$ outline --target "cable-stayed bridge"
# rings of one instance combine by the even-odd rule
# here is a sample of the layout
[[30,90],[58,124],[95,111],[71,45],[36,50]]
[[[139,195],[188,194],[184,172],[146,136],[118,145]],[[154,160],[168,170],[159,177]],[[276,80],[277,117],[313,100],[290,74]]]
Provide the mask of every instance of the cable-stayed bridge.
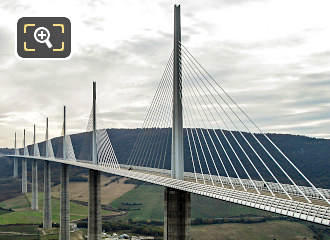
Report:
[[180,6],[175,6],[174,48],[168,60],[155,94],[134,144],[128,143],[120,148],[127,148],[129,154],[119,159],[111,140],[111,131],[104,129],[97,129],[96,92],[96,83],[93,83],[93,105],[86,131],[78,141],[76,135],[67,135],[66,110],[65,106],[62,136],[53,139],[49,139],[47,118],[45,141],[37,143],[34,130],[33,144],[27,146],[24,129],[23,148],[17,148],[15,135],[15,154],[10,156],[14,161],[14,176],[18,176],[17,169],[18,159],[22,160],[22,192],[27,192],[27,179],[26,168],[27,160],[32,161],[32,209],[38,209],[37,194],[37,162],[44,162],[45,187],[44,228],[51,228],[50,199],[50,182],[51,176],[50,161],[61,165],[61,210],[60,239],[69,239],[69,175],[68,166],[76,166],[89,169],[89,214],[88,231],[89,239],[100,239],[101,228],[100,181],[100,171],[160,185],[165,187],[164,239],[189,239],[190,211],[190,193],[206,196],[328,226],[330,225],[330,211],[329,206],[330,190],[316,187],[295,164],[295,159],[290,159],[268,135],[264,133],[244,110],[198,61],[181,41]]

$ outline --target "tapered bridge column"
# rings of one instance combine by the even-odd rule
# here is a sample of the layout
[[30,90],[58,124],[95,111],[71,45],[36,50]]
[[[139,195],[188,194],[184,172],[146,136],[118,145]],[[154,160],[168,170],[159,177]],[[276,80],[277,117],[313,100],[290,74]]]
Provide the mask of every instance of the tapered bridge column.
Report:
[[[43,216],[43,227],[44,229],[48,229],[52,228],[52,220],[51,201],[51,173],[50,162],[48,161],[44,161],[44,197]],[[48,117],[46,120],[46,142],[45,146],[46,150],[45,154],[47,158],[49,156],[48,152],[49,152],[47,141],[48,141]]]
[[[66,164],[61,164],[61,184],[60,205],[60,240],[69,240],[70,238],[70,208],[69,189],[69,173],[68,168],[70,167]],[[64,105],[64,119],[63,128],[64,132],[63,141],[63,159],[65,160],[67,159],[66,154],[65,146],[66,128],[66,109]]]
[[[100,182],[101,175],[99,171],[95,170],[89,170],[89,197],[88,206],[89,210],[88,215],[88,240],[101,240],[102,227],[101,206],[101,180]],[[94,164],[98,164],[97,152],[96,137],[96,82],[93,82],[93,130],[92,135],[93,139],[92,142],[92,161]]]
[[13,177],[16,178],[18,177],[18,160],[19,159],[15,158],[14,159],[13,165],[14,163],[13,168]]
[[[182,92],[181,85],[182,87],[181,49],[181,34],[180,11],[180,5],[174,5],[174,45],[173,78],[173,89],[172,132],[171,165],[171,177],[177,179],[184,180],[184,162],[183,139],[183,127],[182,104]],[[190,229],[190,222],[191,206],[190,193],[170,188],[165,188],[164,197],[164,240],[186,240],[190,239],[189,233]]]
[[[24,157],[22,160],[22,193],[27,193],[27,161]],[[24,151],[23,155],[26,155],[26,151],[25,138],[25,129],[24,129],[23,146],[23,151]]]
[[31,206],[32,210],[38,210],[38,173],[37,164],[37,160],[33,159],[32,162],[32,199]]
[[69,174],[68,170],[69,166],[66,164],[61,164],[61,185],[60,206],[60,240],[69,240],[70,238],[70,208],[69,189]]
[[191,204],[190,193],[183,191],[175,189],[169,188],[165,188],[164,201],[164,239],[171,240],[186,240],[190,239],[189,234],[190,236],[191,212]]
[[27,161],[24,157],[22,160],[22,193],[27,193]]
[[[32,162],[32,199],[31,206],[32,210],[38,210],[38,173],[37,160],[33,159]],[[36,133],[35,124],[34,127],[33,147],[36,148]],[[34,156],[36,153],[36,149],[34,149]]]
[[[14,158],[13,165],[13,177],[16,178],[18,177],[18,162],[17,158]],[[15,150],[14,154],[17,155],[18,155],[17,145],[16,138],[16,131],[15,133],[15,139],[14,146]]]
[[49,161],[45,161],[44,164],[44,198],[43,217],[43,227],[44,229],[48,229],[52,228],[52,221],[51,202],[51,170]]
[[91,240],[100,240],[101,238],[102,229],[101,208],[101,193],[100,195],[101,186],[100,179],[101,175],[99,171],[93,170],[89,170],[89,198],[88,205],[89,209],[88,216],[88,239]]

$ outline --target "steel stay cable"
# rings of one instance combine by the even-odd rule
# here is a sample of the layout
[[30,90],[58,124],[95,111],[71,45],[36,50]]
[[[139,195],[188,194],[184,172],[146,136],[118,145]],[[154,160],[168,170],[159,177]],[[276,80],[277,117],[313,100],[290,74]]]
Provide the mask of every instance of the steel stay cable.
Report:
[[[205,180],[202,167],[201,164],[198,151],[196,145],[195,138],[192,132],[192,129],[190,128],[191,133],[195,149],[196,154],[199,164],[200,169],[201,171],[204,184],[205,184]],[[189,123],[190,122],[188,118],[185,117],[186,116],[186,112],[184,108],[183,114],[184,114],[184,119],[188,119]],[[179,82],[179,86],[181,91],[181,99],[183,95],[182,94],[182,85],[181,86]],[[173,100],[172,98],[172,102],[173,104]],[[182,84],[182,80],[181,83]]]
[[112,146],[110,138],[106,130],[104,130],[104,134],[106,135],[106,139],[108,146],[108,147],[110,150],[109,156],[107,157],[109,157],[109,161],[111,161],[111,164],[112,162],[114,168],[118,168],[118,164],[119,165],[116,157],[115,152]]
[[[207,142],[204,134],[202,129],[200,127],[200,130],[202,134],[204,141],[206,144],[209,154],[210,155],[214,166],[218,176],[218,178],[222,185],[223,186],[222,180],[221,180],[218,169],[217,168],[212,154],[210,150],[209,146]],[[198,113],[200,116],[203,120],[202,115],[199,110],[198,108]],[[184,74],[183,77],[183,79],[186,79],[185,83],[186,82],[188,83],[188,81]],[[194,97],[194,102],[196,106],[196,102]],[[192,102],[189,102],[191,106],[192,104],[193,106]],[[185,71],[183,68],[183,73],[185,73]],[[211,176],[209,177],[212,179],[214,179]],[[186,97],[186,99],[190,99],[188,98]],[[196,94],[195,97],[197,97]],[[190,114],[191,116],[191,111]],[[188,86],[188,84],[186,85]],[[185,89],[187,89],[186,87]],[[204,120],[203,121],[204,123]],[[210,138],[210,135],[209,136]]]
[[115,152],[111,143],[110,138],[106,132],[107,136],[107,137],[109,144],[109,145],[111,149],[112,156],[112,160],[114,163],[115,168],[120,168]]
[[[277,183],[281,185],[274,174],[272,172],[265,163],[259,155],[254,149],[251,145],[247,140],[243,134],[238,130],[241,134],[250,147],[252,149],[259,159],[263,164],[268,171],[270,173]],[[227,113],[222,106],[212,94],[211,94],[212,96],[216,101],[220,107],[227,118],[233,123],[231,119],[228,115]],[[283,192],[291,199],[291,195],[290,197],[288,193],[287,193],[283,187],[282,188]],[[215,108],[217,111],[220,117],[224,123],[226,125],[225,121],[222,118],[220,114],[216,108]],[[211,93],[210,91],[204,83],[202,79],[200,78],[199,78],[203,84],[208,90]],[[271,193],[273,191],[268,187]],[[233,126],[237,128],[235,129],[239,129],[236,126],[236,125]],[[269,185],[267,183],[266,185],[267,187]],[[210,98],[207,96],[206,94],[207,98]],[[213,102],[212,105],[214,106]]]
[[106,162],[108,167],[115,168],[116,165],[113,156],[113,150],[111,146],[111,142],[106,130],[105,129],[101,132],[103,132],[105,145],[105,155],[104,159]]
[[167,132],[168,132],[167,135],[166,145],[165,148],[163,162],[163,167],[161,168],[165,169],[165,164],[167,153],[168,143],[170,134],[169,134],[171,130],[171,128],[169,128]]
[[[170,68],[167,68],[166,70],[165,68],[164,80],[162,84],[163,90],[160,95],[159,97],[159,101],[156,105],[156,109],[160,104],[161,106],[161,101],[165,98],[166,98],[167,93],[166,90],[166,85],[168,77],[170,77],[169,73],[168,75],[168,70]],[[152,148],[153,147],[149,147],[149,149],[147,149],[147,155],[145,158],[143,153],[142,157],[143,161],[142,165],[144,165],[145,161],[149,155]],[[159,108],[161,108],[161,112],[163,112],[164,107],[166,108],[166,104],[165,107],[164,105]],[[151,138],[152,144],[154,143],[153,139],[154,137],[152,136]],[[153,117],[154,119],[154,121],[158,119],[156,118],[155,117],[156,113]],[[147,160],[147,165],[149,162],[149,160]],[[164,116],[161,117],[163,117],[162,120],[163,121]],[[156,124],[157,122],[156,123],[155,121],[155,126]],[[148,147],[147,145],[146,148]],[[170,63],[170,61],[168,62]],[[168,65],[170,66],[170,64]]]
[[[164,154],[163,161],[163,167],[161,168],[165,169],[165,162],[167,154],[167,150],[168,146],[169,138],[171,130],[171,127],[169,127],[167,131],[166,138],[166,142]],[[173,105],[173,95],[171,98],[171,105],[168,109],[168,112],[171,113]],[[170,83],[170,81],[166,82],[165,81],[166,87],[168,87],[170,90],[172,87]],[[169,60],[171,65],[172,66],[171,71],[173,71],[173,65],[174,59],[172,58]],[[170,118],[169,118],[167,123],[169,123],[168,126],[171,123],[172,119]]]
[[[245,191],[246,191],[246,189],[239,176],[229,157],[226,150],[225,149],[217,134],[216,135],[216,136],[227,158],[234,171],[242,186]],[[222,129],[219,130],[222,132],[223,136],[224,135],[222,131]],[[235,189],[233,185],[231,186]]]
[[[202,128],[201,130],[202,134],[208,150],[209,154],[210,155],[214,166],[218,176],[218,178],[222,186],[223,186],[223,183],[220,177],[220,175],[215,163],[213,156],[211,153],[210,149],[205,137]],[[218,152],[211,136],[208,129],[206,127],[206,130],[211,141],[217,153],[219,158],[221,159],[221,158]],[[200,111],[198,109],[198,112],[201,117],[201,118],[205,124],[204,118],[203,120],[202,115]],[[197,99],[197,95],[193,93],[193,95],[195,95],[194,99],[195,105],[197,105],[195,99],[196,97]],[[224,166],[225,172],[226,172],[228,177],[230,177],[229,176],[225,167],[222,163],[223,168]],[[188,83],[187,77],[184,77],[184,78],[186,81]],[[206,114],[203,108],[204,114],[205,116]],[[191,87],[188,88],[192,89]],[[185,69],[184,72],[185,74]],[[186,85],[189,86],[188,84]],[[220,161],[222,162],[222,160]],[[233,185],[232,186],[233,188]]]
[[[166,79],[168,82],[168,78],[172,77],[171,76],[169,73],[169,71],[168,70],[165,74],[165,78],[164,76],[165,82],[164,89],[164,93],[160,100],[162,104],[160,104],[160,112],[161,118],[160,125],[163,125],[164,121],[166,124],[166,118],[167,116],[166,111],[168,108],[166,103],[169,101],[166,99],[168,95],[171,96],[171,91],[170,93],[167,89],[166,83]],[[158,130],[158,133],[161,133],[161,126]],[[151,159],[153,159],[154,153],[156,151],[153,151],[153,154]],[[149,157],[147,157],[148,161],[146,165],[148,165],[149,161]],[[157,140],[158,138],[158,134],[155,136]],[[159,140],[157,146],[159,146],[160,142]],[[171,63],[171,58],[170,61]],[[150,149],[152,148],[151,146]],[[155,142],[154,140],[153,142]],[[170,65],[171,67],[171,64]]]
[[[252,180],[249,174],[242,163],[240,159],[233,148],[230,142],[225,135],[223,131],[222,132],[223,134],[232,151],[236,157],[240,164],[250,180],[250,181],[254,187],[256,191],[260,194],[260,193],[255,184]],[[205,111],[202,104],[200,104],[207,119],[210,121],[207,116],[208,116]],[[192,82],[193,85],[192,90],[194,86],[194,88],[197,89],[197,90],[199,94],[199,91],[195,84]],[[192,73],[189,68],[187,68],[189,72],[190,73],[186,73],[191,77],[190,74],[192,74]],[[203,97],[202,100],[208,109],[208,106],[205,101]],[[211,114],[214,120],[215,120],[213,113],[210,111]],[[193,90],[194,93],[197,99],[197,97],[196,92]],[[194,76],[194,80],[196,81],[196,79]],[[201,86],[198,83],[199,87]],[[224,121],[225,125],[227,124]],[[231,130],[230,133],[232,133]],[[235,136],[234,139],[236,139]],[[189,66],[191,67],[190,64]]]
[[[281,187],[283,192],[287,195],[289,199],[293,199],[291,197],[283,187],[281,183],[278,181],[276,177],[271,171],[261,158],[258,159],[263,163],[263,164],[265,167],[276,181],[280,186]],[[255,136],[255,135],[248,130],[249,132],[254,138],[270,157],[272,157],[272,156],[263,146]],[[239,118],[233,111],[230,106],[222,97],[216,90],[217,89],[214,89],[218,94],[220,97],[231,110],[236,116],[237,117]],[[221,105],[216,98],[212,95],[213,97],[224,112],[227,117],[227,118],[231,119],[228,116],[228,115],[224,110]],[[199,69],[198,70],[200,73],[209,84],[214,88],[203,74],[201,73]],[[278,165],[278,164],[273,157],[273,161]],[[286,172],[282,169],[282,172]],[[197,65],[192,62],[195,66]],[[281,169],[281,166],[278,167]],[[300,190],[298,187],[298,191]],[[189,58],[188,54],[187,57]],[[249,146],[251,146],[250,143]],[[258,153],[257,156],[259,156]],[[255,150],[254,152],[256,153]],[[296,187],[295,183],[294,184]],[[306,197],[305,199],[307,200]],[[191,62],[191,59],[190,60]],[[289,178],[290,180],[290,177]],[[304,194],[303,195],[304,197]]]
[[[236,102],[217,82],[192,55],[186,47],[181,44],[186,50],[203,70],[216,84],[225,94],[231,101],[246,117],[258,130],[280,153],[290,164],[310,185],[314,190],[316,190],[319,195],[329,204],[330,204],[329,200],[317,189],[314,185],[296,166],[282,151],[267,135],[263,132],[249,116]],[[297,187],[299,192],[304,196],[306,200],[310,202],[310,201],[298,187]],[[294,185],[296,186],[295,182]]]
[[[239,117],[229,104],[228,105],[227,101],[222,98],[220,94],[219,95],[226,104],[239,120],[251,134],[267,154],[280,169],[285,175],[301,194],[310,204],[311,202],[303,192],[286,172],[282,167],[274,158],[264,146],[258,139],[255,135],[256,134],[252,133]],[[193,58],[200,67],[215,83],[238,108],[244,113],[248,116],[239,106],[215,80],[201,65],[192,55],[189,51],[188,49],[183,46],[185,48],[183,48],[188,54]],[[295,165],[291,162],[291,165],[303,176],[305,180],[312,184],[311,186],[315,188],[316,189],[314,185],[305,177]],[[317,190],[318,193],[322,196],[325,201],[329,204],[329,201]],[[216,92],[218,92],[217,91],[212,84],[210,84]],[[198,69],[200,73],[204,76],[204,78],[208,81],[199,69]],[[266,138],[270,140],[265,134],[263,134]],[[252,119],[248,118],[250,122]],[[282,151],[282,155],[284,154]],[[288,158],[286,159],[290,161]],[[276,146],[275,144],[272,145]]]
[[[167,124],[168,126],[170,122],[168,119],[166,126],[165,125],[164,130],[166,133],[166,137],[162,139],[162,144],[161,142],[162,150],[161,148],[159,159],[157,168],[159,169],[161,161],[162,161],[164,155],[164,158],[167,150],[167,144],[169,132],[166,127],[167,127]],[[158,158],[158,155],[157,156]],[[164,166],[164,163],[163,164]],[[163,168],[164,170],[164,167]]]
[[148,130],[145,128],[150,121],[153,120],[153,114],[151,119],[150,117],[149,119],[151,113],[155,111],[154,110],[155,103],[157,107],[159,103],[157,100],[158,97],[159,99],[160,94],[157,93],[160,91],[162,91],[162,87],[164,80],[165,82],[164,76],[165,78],[165,70],[168,69],[169,65],[169,61],[168,61],[162,77],[155,94],[151,105],[148,110],[147,116],[144,123],[142,124],[144,125],[141,133],[140,134],[142,137],[143,142],[141,144],[141,140],[137,139],[136,143],[138,144],[135,146],[141,146],[140,148],[136,147],[136,153],[133,157],[133,165],[140,165],[141,159],[139,161],[137,158],[141,153],[142,149],[144,149],[146,140],[149,136],[147,138],[146,134],[148,133]]
[[[204,155],[204,160],[206,164],[209,174],[212,184],[213,186],[214,184],[214,183],[212,175],[210,171],[209,165],[208,165],[206,157],[201,143],[200,139],[198,135],[198,131],[195,127],[196,130],[195,131],[197,135],[200,146],[201,150],[202,148],[203,157]],[[209,150],[208,144],[205,138],[203,131],[200,128],[200,130],[202,133],[203,138],[205,143],[206,143],[207,147],[207,148],[212,159],[217,172],[218,174],[218,171],[215,165],[212,154],[210,152],[210,148]],[[222,180],[220,178],[219,175],[218,176],[220,181]],[[191,113],[190,114],[191,116]]]
[[99,129],[96,133],[97,146],[97,150],[99,163],[104,165],[105,163],[103,156],[103,151],[105,144],[105,137],[103,133],[101,131],[101,134]]
[[97,152],[98,159],[99,161],[99,165],[103,165],[101,166],[105,165],[104,160],[102,155],[103,153],[103,151],[101,151],[101,146],[102,148],[104,143],[102,142],[100,145],[100,147]]
[[[227,176],[230,181],[232,188],[235,189],[235,188],[231,181],[231,178],[229,178],[229,175],[225,166],[224,165],[219,153],[214,143],[213,139],[210,134],[208,129],[206,127],[207,134],[208,132],[209,137],[211,140],[213,146],[216,151],[218,157],[222,165]],[[222,185],[223,185],[221,178],[220,178],[218,170],[215,164],[215,162],[211,153],[210,154],[210,149],[205,138],[203,131],[202,132],[204,139],[205,143],[206,142],[209,153],[212,159],[213,163],[215,166],[216,171],[219,179]],[[202,116],[202,115],[198,109],[198,111],[200,116]],[[202,117],[203,121],[204,123],[204,119]],[[205,111],[203,110],[205,114],[206,115]],[[195,98],[197,97],[195,94]],[[243,189],[244,187],[242,183]],[[215,130],[214,133],[216,134]],[[219,138],[218,141],[220,141]],[[223,150],[225,151],[224,148]]]
[[[192,150],[191,146],[189,133],[187,127],[186,130],[188,141],[189,148],[192,162],[194,172],[195,178],[196,183],[198,183],[196,172],[195,166],[193,158]],[[221,182],[222,184],[222,181]],[[223,184],[222,185],[223,187]]]
[[98,149],[98,159],[102,164],[106,164],[106,156],[105,158],[106,151],[104,150],[108,150],[106,148],[106,139],[104,133],[102,131],[98,130],[96,134],[98,145],[97,143]]
[[153,99],[149,108],[148,109],[147,113],[143,122],[142,128],[141,130],[142,132],[138,135],[138,139],[135,142],[133,149],[128,160],[128,165],[132,165],[132,161],[134,160],[130,160],[133,158],[135,161],[135,159],[137,144],[140,144],[140,139],[143,134],[143,133],[145,130],[145,125],[148,124],[148,119],[150,112],[152,109],[155,102],[155,99],[158,95],[158,93],[160,89],[160,84],[162,83],[163,77],[165,73],[165,69],[168,68],[169,62],[169,61],[173,56],[173,50],[168,60],[161,78],[161,80],[158,85],[156,92],[153,97]]
[[[301,190],[295,183],[291,178],[281,166],[264,146],[253,133],[250,132],[250,133],[263,149],[267,154],[279,168],[291,182],[298,190],[307,201],[310,202],[310,201]],[[231,106],[227,103],[227,101],[223,99],[221,95],[219,95],[220,97],[227,105],[235,115],[237,117],[238,117],[236,113],[232,110]],[[293,199],[291,197],[283,187],[281,184],[280,185],[282,189],[286,194],[289,198],[289,199]],[[200,72],[200,69],[199,71],[207,81],[208,81],[206,77]],[[210,83],[209,84],[214,88]]]
[[[165,78],[167,70],[170,64],[170,58],[165,69],[159,85],[155,94],[155,97],[149,109],[149,117],[151,112],[151,114],[152,114],[159,104],[159,101],[156,100],[161,97],[163,95],[163,91],[162,88],[164,84],[165,81],[166,83],[166,79]],[[144,130],[144,137],[143,135],[144,141],[141,148],[137,151],[139,151],[137,156],[139,156],[140,155],[142,150],[147,146],[145,146],[145,142],[151,137],[145,135],[148,134],[148,130]],[[146,119],[147,123],[152,120],[153,121],[155,115],[151,115],[151,118]],[[136,165],[140,165],[140,163],[142,160],[142,158],[140,158],[140,160],[138,164],[135,164]],[[161,91],[161,94],[158,94],[159,91]],[[156,106],[154,109],[153,106]],[[143,155],[144,153],[144,152],[142,153]],[[136,155],[135,158],[137,158]],[[135,161],[133,162],[135,163]]]
[[[240,144],[238,140],[236,138],[232,132],[233,131],[228,130],[231,134],[233,138],[240,148],[255,170],[259,176],[263,181],[266,185],[268,184],[264,181],[262,176],[256,168],[255,166],[247,154],[244,149]],[[254,182],[250,177],[250,181],[255,188],[258,193],[260,194],[260,193],[256,186]],[[222,115],[219,115],[226,128],[229,129],[226,123],[221,116]],[[214,106],[214,105],[210,100],[206,93],[205,93],[203,89],[204,94],[206,95],[208,100],[211,102],[212,106]],[[212,112],[210,111],[213,118],[216,123],[216,120]],[[269,191],[274,195],[271,189],[268,186]],[[199,94],[201,94],[200,93],[196,87],[197,86],[194,86],[197,90]],[[209,108],[207,104],[205,104],[207,108]],[[211,140],[213,139],[210,136]],[[218,110],[217,112],[219,113]]]
[[[161,159],[163,159],[163,154],[165,158],[165,155],[167,150],[167,146],[169,131],[167,130],[167,126],[169,126],[171,122],[171,120],[169,117],[165,123],[164,130],[166,132],[166,136],[164,139],[164,137],[162,138],[161,147],[162,145],[161,149],[158,164],[158,168],[160,167]],[[171,109],[172,111],[171,107],[168,107],[167,109],[166,116],[170,115]],[[156,157],[157,159],[158,155],[158,153]],[[171,103],[173,101],[172,99]],[[164,160],[165,162],[165,159]],[[164,166],[164,163],[163,164]],[[164,167],[163,168],[164,170]]]
[[[199,153],[197,149],[194,135],[192,132],[192,128],[189,128],[192,136],[192,138],[194,145],[195,150],[199,165],[202,175],[202,177],[204,184],[206,183],[205,180],[203,171],[200,160],[199,155]],[[189,119],[187,118],[186,117],[186,113],[187,112],[183,111],[184,117],[186,119],[188,119],[189,125],[193,126],[190,123]]]
[[111,167],[112,169],[112,164],[110,160],[109,159],[110,150],[107,145],[106,132],[104,131],[101,132],[102,136],[102,142],[103,140],[102,144],[99,145],[103,147],[101,148],[100,149],[101,153],[100,158],[101,158],[103,163],[108,167]]
[[[171,118],[169,117],[165,123],[164,130],[165,132],[166,130],[166,138],[163,138],[162,145],[161,153],[158,164],[158,168],[159,168],[162,157],[163,153],[164,154],[163,167],[164,170],[165,159],[167,150],[168,140],[169,131],[165,128],[168,126],[170,126],[171,122]],[[172,94],[171,96],[170,107],[168,107],[166,112],[165,115],[166,116],[170,115],[170,114],[172,110],[173,98]],[[171,57],[170,61],[171,67],[172,65],[171,71],[173,71],[173,65],[172,61],[173,59]],[[166,145],[165,143],[166,140]],[[169,89],[171,89],[170,87]],[[165,150],[164,148],[165,146]]]

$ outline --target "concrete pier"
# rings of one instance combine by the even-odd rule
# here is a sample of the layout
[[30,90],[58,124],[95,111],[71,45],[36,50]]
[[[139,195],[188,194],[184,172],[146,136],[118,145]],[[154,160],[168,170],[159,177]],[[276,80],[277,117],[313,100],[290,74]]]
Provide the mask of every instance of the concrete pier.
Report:
[[165,188],[164,195],[164,240],[187,240],[191,239],[189,235],[191,222],[191,202],[190,193],[183,191],[170,188]]
[[70,208],[69,189],[69,174],[68,170],[69,166],[65,164],[61,164],[61,183],[60,204],[60,240],[69,240],[70,238]]
[[[14,158],[13,165],[13,177],[16,178],[18,177],[18,162],[17,158]],[[15,155],[19,155],[19,152],[17,148],[17,136],[15,131],[14,149],[14,153]]]
[[[22,160],[22,193],[27,193],[27,161],[24,157]],[[23,155],[28,155],[27,152],[27,150],[25,142],[25,139],[26,133],[24,128],[23,143],[23,147],[24,151]]]
[[32,162],[32,199],[31,206],[32,210],[38,210],[38,169],[37,160],[33,159]]
[[27,161],[26,159],[22,159],[22,193],[27,193]]
[[51,201],[51,170],[49,161],[45,161],[44,164],[44,196],[43,215],[43,227],[44,229],[48,229],[52,228],[52,220]]
[[[89,170],[89,190],[88,213],[88,240],[101,240],[102,227],[101,206],[101,175],[99,171],[93,170]],[[92,153],[92,160],[93,164],[98,164],[97,154],[96,137],[96,82],[93,82],[93,130]]]
[[101,206],[101,175],[99,171],[93,170],[89,170],[89,198],[88,205],[89,209],[88,216],[88,239],[91,240],[99,240],[101,239],[102,227]]
[[13,165],[13,177],[16,178],[18,177],[18,159],[16,158],[14,158]]

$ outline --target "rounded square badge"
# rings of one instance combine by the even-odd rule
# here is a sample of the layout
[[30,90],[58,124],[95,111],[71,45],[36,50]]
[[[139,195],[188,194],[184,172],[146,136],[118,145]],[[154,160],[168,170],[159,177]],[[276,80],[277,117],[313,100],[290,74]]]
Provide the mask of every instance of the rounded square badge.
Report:
[[71,24],[69,19],[64,17],[23,17],[18,20],[17,27],[17,52],[20,57],[25,58],[65,58],[69,56],[71,52]]

